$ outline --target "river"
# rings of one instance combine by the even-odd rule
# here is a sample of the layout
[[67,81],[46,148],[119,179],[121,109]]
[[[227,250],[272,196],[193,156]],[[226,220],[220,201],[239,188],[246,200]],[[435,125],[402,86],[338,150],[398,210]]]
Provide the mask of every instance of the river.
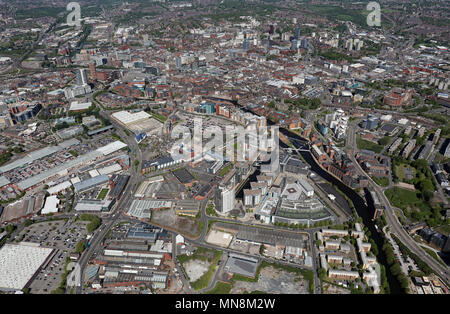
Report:
[[[330,182],[339,188],[353,203],[357,213],[362,219],[364,224],[369,230],[371,234],[371,237],[377,245],[379,253],[377,256],[377,261],[385,267],[387,279],[390,287],[390,294],[402,294],[403,292],[397,280],[391,273],[387,264],[385,255],[382,250],[383,242],[383,237],[378,233],[372,220],[373,214],[373,208],[369,208],[362,197],[358,193],[330,174],[318,165],[312,156],[310,152],[300,151],[301,155],[310,166],[312,171],[313,171],[327,181]],[[284,129],[280,128],[280,132],[284,134],[299,140],[305,142],[302,138],[295,134]],[[280,141],[281,147],[287,147],[285,144]]]
[[[301,150],[300,153],[307,163],[311,166],[311,170],[324,179],[338,187],[340,191],[344,193],[352,202],[359,217],[361,217],[364,224],[370,232],[371,236],[378,248],[377,261],[385,267],[386,275],[390,290],[390,294],[402,294],[404,293],[397,280],[392,274],[386,261],[386,257],[382,249],[383,243],[383,237],[378,232],[375,227],[375,223],[372,221],[373,213],[373,207],[366,205],[365,201],[358,193],[330,174],[318,165],[310,152]],[[298,135],[283,128],[279,128],[280,132],[285,135],[298,140],[294,145],[297,148],[307,141]],[[246,108],[238,104],[238,102],[234,102],[235,105],[239,107],[244,111],[254,113]],[[267,119],[267,124],[270,125],[276,124]],[[288,147],[281,141],[279,141],[281,147]]]

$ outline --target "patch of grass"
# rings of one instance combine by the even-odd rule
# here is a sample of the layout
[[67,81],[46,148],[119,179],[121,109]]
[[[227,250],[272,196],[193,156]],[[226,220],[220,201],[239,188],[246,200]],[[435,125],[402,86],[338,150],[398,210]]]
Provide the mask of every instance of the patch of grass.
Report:
[[309,292],[312,293],[314,292],[314,274],[312,271],[291,266],[287,265],[284,265],[262,261],[257,270],[254,278],[249,277],[237,274],[233,274],[231,281],[233,283],[236,281],[254,282],[258,282],[261,269],[268,267],[272,267],[280,270],[285,271],[296,274],[296,276],[302,276],[306,280],[308,280],[309,284]]
[[417,197],[416,193],[412,191],[395,187],[385,191],[385,195],[394,206],[403,209],[407,209],[407,207],[412,206],[413,206],[420,201]]
[[357,139],[357,145],[358,149],[361,149],[373,151],[376,153],[380,153],[382,150],[384,146],[368,141],[364,140],[358,135],[356,141]]
[[159,121],[159,122],[164,123],[167,119],[168,118],[164,116],[153,111],[151,111],[151,113],[152,117]]
[[213,203],[209,203],[206,208],[206,214],[209,216],[216,216],[216,217],[218,216],[214,208],[214,204]]
[[229,294],[230,290],[232,289],[232,285],[231,284],[219,281],[218,281],[213,289],[212,289],[204,293],[207,294]]
[[232,169],[233,165],[231,162],[230,164],[220,170],[218,175],[220,176],[224,176]]
[[191,286],[196,290],[205,289],[203,288],[207,287],[213,276],[218,262],[223,252],[219,251],[215,251],[215,255],[214,259],[211,264],[206,273],[202,275],[199,279],[192,283]]
[[385,194],[391,204],[396,207],[402,209],[404,213],[408,218],[412,218],[416,220],[424,215],[426,216],[432,214],[433,210],[427,202],[419,198],[416,192],[396,187],[394,187],[385,191]]
[[92,214],[83,214],[79,216],[77,220],[84,221],[88,221],[90,222],[86,225],[86,229],[88,233],[90,233],[97,229],[101,224],[102,220],[97,216]]
[[187,261],[192,260],[199,260],[206,261],[210,263],[210,265],[206,273],[202,275],[199,279],[192,283],[191,282],[191,286],[196,290],[198,290],[206,288],[211,280],[218,262],[223,252],[200,247],[198,247],[196,251],[190,256],[184,255],[178,255],[177,258],[182,265],[186,263]]
[[388,186],[389,184],[389,179],[386,177],[379,177],[381,178],[375,177],[371,177],[374,182],[378,185],[384,187]]
[[421,246],[428,254],[438,262],[445,267],[446,267],[445,263],[440,259],[436,252],[426,247],[422,246]]
[[450,223],[448,223],[441,226],[435,227],[434,226],[434,230],[435,230],[447,236],[449,236],[450,234]]
[[97,198],[97,199],[104,200],[109,191],[109,189],[105,188],[101,190]]

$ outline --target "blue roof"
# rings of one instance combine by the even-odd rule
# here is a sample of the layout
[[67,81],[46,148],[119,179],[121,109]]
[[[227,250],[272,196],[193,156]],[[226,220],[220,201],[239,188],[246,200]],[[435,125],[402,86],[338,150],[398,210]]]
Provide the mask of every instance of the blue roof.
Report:
[[100,184],[105,183],[109,181],[109,177],[106,175],[99,175],[80,182],[74,184],[74,185],[75,192],[80,192]]

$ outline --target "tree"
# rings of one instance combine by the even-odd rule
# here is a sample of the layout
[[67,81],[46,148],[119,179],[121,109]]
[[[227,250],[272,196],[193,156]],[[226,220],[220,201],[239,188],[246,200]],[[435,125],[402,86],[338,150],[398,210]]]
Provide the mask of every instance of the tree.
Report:
[[423,191],[422,194],[424,198],[427,202],[431,200],[433,198],[434,194],[432,191]]
[[15,229],[16,228],[15,225],[11,224],[9,224],[6,226],[6,230],[8,234],[11,234]]
[[263,255],[264,253],[265,246],[263,243],[260,247],[259,253],[261,254],[259,255]]
[[80,254],[85,250],[86,246],[86,244],[84,240],[77,242],[77,244],[76,244],[74,252],[76,253],[80,253]]
[[14,148],[14,153],[18,154],[24,151],[21,147],[17,146]]
[[26,220],[25,220],[23,224],[25,228],[26,227],[27,227],[31,225],[32,223],[33,225],[33,221],[29,219],[28,219]]
[[318,271],[318,275],[319,277],[322,281],[326,279],[327,275],[326,270],[322,268],[321,267]]

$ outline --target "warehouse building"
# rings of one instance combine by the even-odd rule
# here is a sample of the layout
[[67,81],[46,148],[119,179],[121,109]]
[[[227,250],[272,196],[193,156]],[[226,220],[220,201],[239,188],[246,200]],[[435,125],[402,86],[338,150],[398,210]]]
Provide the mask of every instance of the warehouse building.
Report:
[[41,214],[44,215],[52,213],[57,213],[58,211],[58,205],[60,201],[57,195],[51,195],[46,198],[44,207],[41,211]]
[[232,253],[230,254],[224,269],[231,273],[242,275],[248,277],[254,278],[258,265],[258,259],[249,257]]
[[124,142],[116,141],[111,143],[97,149],[93,151],[87,153],[60,165],[27,179],[20,182],[16,185],[22,190],[26,190],[52,177],[57,175],[63,171],[66,171],[76,166],[89,163],[100,157],[108,155],[121,149],[127,146]]
[[109,182],[109,177],[106,175],[99,175],[82,181],[74,184],[74,189],[76,193],[80,193],[95,187],[106,183]]
[[135,197],[142,198],[146,196],[153,197],[154,192],[158,191],[160,187],[164,181],[164,177],[162,176],[156,176],[142,182],[139,186],[135,194]]
[[92,130],[87,132],[88,137],[89,136],[93,136],[109,130],[114,128],[113,125],[110,125],[103,127]]
[[162,123],[152,118],[150,114],[149,114],[144,111],[133,112],[123,111],[112,113],[111,117],[130,130],[136,134],[142,133],[146,132],[148,136],[153,133],[158,133],[162,128]]
[[21,290],[29,285],[33,279],[40,270],[43,264],[47,262],[51,256],[53,249],[40,247],[39,244],[22,242],[18,244],[5,244],[0,250],[0,290],[7,291]]
[[95,200],[83,199],[79,201],[75,207],[76,212],[97,212],[108,211],[111,209],[115,202],[115,200]]
[[145,218],[150,219],[151,217],[151,211],[154,210],[158,210],[172,207],[172,202],[170,201],[143,200],[142,200],[133,200],[133,201],[127,213],[129,215],[140,219]]
[[56,146],[49,146],[29,153],[28,152],[26,156],[15,161],[0,167],[0,173],[2,173],[18,168],[22,167],[35,161],[40,159],[54,154],[72,146],[80,144],[80,142],[76,139],[71,139],[61,143]]

